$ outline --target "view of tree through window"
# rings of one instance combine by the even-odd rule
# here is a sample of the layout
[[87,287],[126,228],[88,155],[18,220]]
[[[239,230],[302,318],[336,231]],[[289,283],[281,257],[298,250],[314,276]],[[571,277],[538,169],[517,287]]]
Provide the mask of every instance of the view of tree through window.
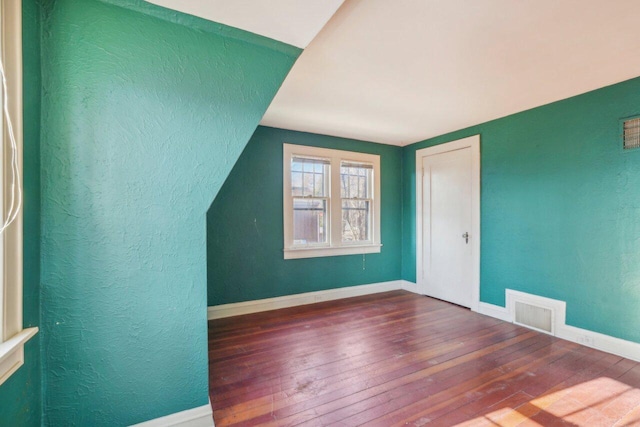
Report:
[[284,143],[283,148],[283,195],[284,259],[294,259],[327,256],[379,253],[381,248],[380,233],[380,155]]
[[342,213],[342,242],[357,242],[370,241],[371,219],[371,205],[373,197],[373,168],[372,164],[349,162],[342,161],[340,173],[341,185]]

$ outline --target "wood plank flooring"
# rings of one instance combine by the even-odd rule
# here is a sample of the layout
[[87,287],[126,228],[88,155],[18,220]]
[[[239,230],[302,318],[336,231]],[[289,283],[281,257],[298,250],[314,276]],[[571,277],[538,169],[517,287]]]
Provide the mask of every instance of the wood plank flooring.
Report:
[[402,291],[384,293],[211,321],[209,325],[210,392],[216,426],[406,426],[556,426],[640,426],[640,363],[585,347],[481,315],[448,303]]

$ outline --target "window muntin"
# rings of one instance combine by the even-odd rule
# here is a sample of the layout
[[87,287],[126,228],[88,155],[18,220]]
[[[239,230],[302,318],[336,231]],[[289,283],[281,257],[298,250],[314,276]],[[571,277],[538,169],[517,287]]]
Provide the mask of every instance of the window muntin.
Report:
[[297,197],[326,197],[329,192],[330,159],[326,159],[306,157],[294,156],[291,162],[292,196]]
[[284,144],[283,192],[284,254],[285,259],[380,252],[380,198],[379,194],[380,182],[380,157],[376,155],[313,147]]

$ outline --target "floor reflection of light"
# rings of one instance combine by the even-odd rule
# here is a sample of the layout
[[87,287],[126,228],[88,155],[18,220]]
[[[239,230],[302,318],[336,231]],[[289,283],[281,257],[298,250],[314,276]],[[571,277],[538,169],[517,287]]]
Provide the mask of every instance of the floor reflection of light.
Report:
[[489,408],[487,413],[457,426],[498,426],[502,427],[523,425],[530,426],[546,425],[558,423],[562,420],[567,426],[625,426],[640,425],[640,389],[632,387],[622,382],[606,377],[596,379],[553,391],[540,397],[532,399],[512,408],[507,399]]
[[[322,369],[324,375],[331,376],[339,374],[352,368],[350,367],[353,360],[366,360],[361,364],[366,364],[368,359],[375,360],[377,356],[375,342],[370,339],[370,330],[352,329],[346,321],[338,333],[333,335],[333,341],[328,351],[317,351],[317,349],[309,349],[309,343],[316,339],[321,341],[324,337],[322,328],[311,328],[307,325],[303,326],[303,331],[308,329],[307,334],[302,337],[294,335],[285,338],[287,347],[290,349],[290,353],[297,355],[283,361],[278,366],[283,377],[291,376],[298,377],[310,366]],[[334,324],[326,324],[331,327]],[[337,361],[345,361],[338,364]]]

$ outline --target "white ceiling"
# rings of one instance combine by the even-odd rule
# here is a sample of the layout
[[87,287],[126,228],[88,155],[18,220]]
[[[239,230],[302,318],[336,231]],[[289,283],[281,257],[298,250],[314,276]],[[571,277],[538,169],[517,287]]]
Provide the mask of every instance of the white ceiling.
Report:
[[148,2],[169,8],[258,34],[302,48],[306,47],[345,0],[196,0],[147,0]]
[[264,125],[399,145],[411,143],[562,99],[640,75],[640,0],[347,0],[300,57],[262,120]]
[[300,47],[307,45],[260,123],[270,126],[399,145],[404,145],[525,110],[635,77],[640,75],[640,0],[345,0],[322,0],[147,0],[154,3],[259,34]]

